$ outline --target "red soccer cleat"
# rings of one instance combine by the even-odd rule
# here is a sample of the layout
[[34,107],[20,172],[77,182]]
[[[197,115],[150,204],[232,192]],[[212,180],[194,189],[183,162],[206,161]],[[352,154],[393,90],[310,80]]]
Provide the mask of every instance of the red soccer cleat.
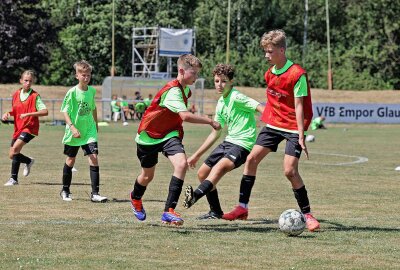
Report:
[[248,214],[248,209],[245,208],[239,205],[238,205],[230,212],[223,215],[222,218],[226,220],[236,220],[238,219],[243,220],[247,220]]
[[304,215],[306,219],[306,223],[307,229],[311,232],[315,231],[316,230],[320,229],[320,223],[315,219],[311,213],[306,213]]

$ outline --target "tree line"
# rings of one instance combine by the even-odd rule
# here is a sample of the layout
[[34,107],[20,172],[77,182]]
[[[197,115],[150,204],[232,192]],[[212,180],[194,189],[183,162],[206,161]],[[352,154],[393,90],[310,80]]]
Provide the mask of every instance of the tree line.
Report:
[[[104,77],[110,75],[111,61],[111,50],[112,0],[1,0],[0,8],[0,83],[12,83],[18,81],[21,70],[30,68],[37,72],[39,83],[47,85],[70,85],[75,84],[72,64],[79,59],[85,59],[94,65],[93,84],[101,84]],[[264,86],[263,75],[268,66],[258,42],[264,32],[278,28],[286,30],[288,40],[288,58],[306,67],[312,88],[327,88],[328,61],[326,14],[326,0],[293,1],[289,0],[231,0],[230,21],[230,63],[235,66],[237,74],[235,80],[237,85],[257,87]],[[364,90],[375,89],[400,89],[400,22],[397,18],[400,13],[400,2],[389,0],[330,0],[329,4],[330,40],[334,89]],[[132,27],[148,27],[155,26],[175,28],[194,28],[196,33],[196,55],[202,60],[204,67],[201,75],[211,82],[211,70],[215,64],[226,61],[226,38],[228,15],[228,0],[221,1],[213,0],[138,0],[132,1],[114,0],[115,14],[115,64],[118,76],[131,76],[132,44]],[[309,2],[306,14],[305,2]]]

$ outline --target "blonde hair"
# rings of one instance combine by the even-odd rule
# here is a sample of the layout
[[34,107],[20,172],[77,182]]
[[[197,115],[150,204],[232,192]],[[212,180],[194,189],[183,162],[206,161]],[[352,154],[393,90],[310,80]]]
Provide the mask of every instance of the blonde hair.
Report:
[[263,35],[261,38],[260,45],[262,48],[266,48],[269,45],[273,45],[273,46],[286,49],[286,35],[284,31],[280,29],[276,29],[278,30],[273,30],[263,34]]
[[93,68],[86,60],[81,60],[77,62],[73,65],[73,66],[77,73],[81,72],[85,72],[87,71],[92,72]]
[[20,78],[21,80],[25,75],[30,76],[32,77],[32,81],[35,82],[36,80],[36,76],[34,71],[32,70],[26,70],[22,72]]
[[186,70],[192,67],[202,68],[202,66],[201,62],[198,58],[193,55],[189,54],[184,54],[179,57],[177,62],[178,68],[182,68],[185,70]]

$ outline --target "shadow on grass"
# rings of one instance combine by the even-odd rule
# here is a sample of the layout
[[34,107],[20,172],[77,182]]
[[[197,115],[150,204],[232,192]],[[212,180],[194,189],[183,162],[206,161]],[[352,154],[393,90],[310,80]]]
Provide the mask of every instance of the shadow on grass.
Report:
[[[123,199],[113,198],[109,201],[115,203],[128,203],[131,201],[128,199]],[[145,200],[144,203],[147,202],[154,202],[165,203],[165,200],[149,199],[151,200]]]
[[[400,232],[400,228],[388,228],[382,227],[364,226],[366,227],[360,226],[347,226],[337,222],[331,222],[327,220],[320,220],[321,222],[321,227],[326,231],[345,231],[366,232]],[[329,224],[328,226],[324,226],[323,224]]]
[[[62,186],[62,185],[61,181],[56,183],[54,182],[32,182],[29,184],[34,185],[41,185],[58,186]],[[91,185],[90,182],[86,183],[82,183],[77,182],[73,183],[72,182],[71,186],[89,186]]]
[[[176,233],[184,235],[188,235],[196,233],[212,232],[221,233],[243,232],[260,233],[271,233],[280,232],[277,226],[278,220],[256,219],[250,219],[252,220],[233,222],[223,221],[219,220],[201,221],[193,226],[188,227],[184,225],[180,227],[172,225],[167,225],[159,223],[152,223],[146,225],[153,227],[161,227],[172,230]],[[315,238],[317,235],[301,235],[297,238]]]

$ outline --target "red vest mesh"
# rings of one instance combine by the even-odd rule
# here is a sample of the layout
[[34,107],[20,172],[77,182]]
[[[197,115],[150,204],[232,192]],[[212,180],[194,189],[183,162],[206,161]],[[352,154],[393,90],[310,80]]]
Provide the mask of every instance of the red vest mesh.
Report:
[[271,67],[265,74],[265,78],[267,85],[266,93],[267,99],[267,104],[262,116],[262,121],[273,126],[284,129],[296,131],[298,130],[295,111],[295,105],[294,88],[301,75],[305,74],[307,81],[307,89],[308,95],[303,98],[304,122],[304,130],[307,130],[311,122],[313,113],[312,110],[311,94],[306,71],[297,64],[293,64],[287,71],[279,75],[274,75],[271,71]]
[[[179,137],[183,140],[183,131],[182,120],[178,113],[175,113],[169,110],[168,108],[159,106],[162,94],[174,87],[179,87],[182,93],[185,105],[187,106],[187,98],[181,85],[177,79],[168,82],[155,96],[152,102],[145,112],[138,129],[138,133],[145,131],[151,138],[160,139],[165,137],[169,133],[176,130],[179,132]],[[191,92],[189,92],[189,97],[191,96]]]
[[24,119],[20,119],[19,115],[26,113],[35,112],[37,111],[36,106],[36,101],[38,93],[33,90],[25,101],[20,101],[20,96],[21,88],[14,93],[12,101],[12,114],[14,117],[14,130],[13,139],[17,139],[22,132],[26,132],[33,135],[38,135],[39,131],[39,121],[38,117],[32,116],[25,117]]

